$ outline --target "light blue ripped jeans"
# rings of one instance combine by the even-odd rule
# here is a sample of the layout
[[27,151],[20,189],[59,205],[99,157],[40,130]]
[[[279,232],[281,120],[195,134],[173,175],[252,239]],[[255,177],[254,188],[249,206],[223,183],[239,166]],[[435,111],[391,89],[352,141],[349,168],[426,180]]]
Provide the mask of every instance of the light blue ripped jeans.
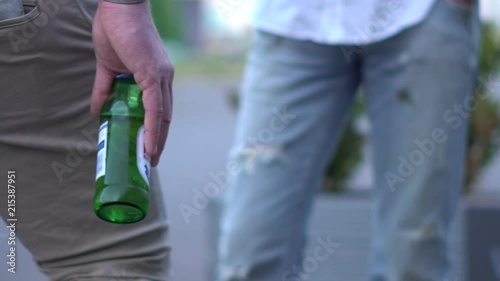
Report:
[[479,31],[477,7],[462,7],[445,0],[438,0],[427,18],[422,22],[385,41],[361,47],[324,45],[282,37],[258,31],[253,41],[243,87],[241,108],[231,161],[243,166],[232,176],[226,195],[219,244],[217,281],[271,281],[302,280],[289,272],[302,262],[306,226],[314,196],[318,190],[326,167],[340,137],[356,91],[361,83],[365,86],[369,115],[371,121],[375,179],[375,199],[371,281],[440,281],[451,280],[447,255],[447,242],[450,221],[454,215],[463,184],[467,126],[476,74]]

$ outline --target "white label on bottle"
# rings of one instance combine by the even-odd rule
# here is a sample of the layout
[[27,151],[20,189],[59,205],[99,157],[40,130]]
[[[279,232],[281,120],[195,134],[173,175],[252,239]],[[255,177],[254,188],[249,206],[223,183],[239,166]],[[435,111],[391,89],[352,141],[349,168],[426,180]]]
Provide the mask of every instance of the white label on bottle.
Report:
[[151,163],[150,156],[145,152],[144,139],[145,131],[144,126],[141,126],[138,131],[137,138],[137,149],[136,147],[137,154],[136,159],[137,157],[137,166],[139,171],[145,182],[149,185],[150,178],[151,166],[150,161]]
[[105,175],[106,173],[106,167],[107,141],[108,125],[108,121],[106,121],[100,126],[99,131],[99,140],[98,144],[97,161],[96,176],[96,180]]

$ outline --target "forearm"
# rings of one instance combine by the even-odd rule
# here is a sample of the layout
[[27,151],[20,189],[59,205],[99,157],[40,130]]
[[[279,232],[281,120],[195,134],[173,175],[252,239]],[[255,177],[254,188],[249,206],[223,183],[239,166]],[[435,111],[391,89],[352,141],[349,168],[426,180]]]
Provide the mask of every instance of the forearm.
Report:
[[[116,28],[120,26],[133,29],[134,26],[143,27],[147,23],[152,22],[151,11],[148,0],[99,0],[99,6],[98,10],[99,18],[106,30],[110,31],[109,28]],[[125,1],[129,1],[131,4],[125,4]],[[131,1],[136,1],[133,5]],[[116,1],[120,1],[120,3],[114,2]]]

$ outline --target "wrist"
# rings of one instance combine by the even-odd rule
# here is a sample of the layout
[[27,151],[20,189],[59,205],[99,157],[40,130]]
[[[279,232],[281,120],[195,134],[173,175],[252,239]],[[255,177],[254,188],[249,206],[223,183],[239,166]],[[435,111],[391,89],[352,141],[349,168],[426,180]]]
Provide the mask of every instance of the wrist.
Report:
[[[120,21],[133,21],[135,22],[141,19],[144,15],[150,15],[151,13],[148,0],[99,0],[99,4],[98,8],[100,17],[110,19],[108,18],[112,17],[116,19],[120,19]],[[124,19],[125,15],[129,18]]]

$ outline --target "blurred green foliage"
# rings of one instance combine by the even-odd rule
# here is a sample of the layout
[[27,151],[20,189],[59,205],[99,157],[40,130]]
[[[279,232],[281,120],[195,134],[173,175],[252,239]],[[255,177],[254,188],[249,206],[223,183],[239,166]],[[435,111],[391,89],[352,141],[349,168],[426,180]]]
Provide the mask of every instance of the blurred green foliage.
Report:
[[182,42],[184,39],[183,31],[184,27],[182,25],[183,21],[182,14],[182,0],[150,0],[152,13],[155,23],[161,38],[165,40],[172,41]]
[[[498,151],[498,133],[500,126],[499,104],[487,93],[484,92],[488,90],[488,85],[478,85],[476,92],[477,96],[487,96],[487,99],[482,99],[476,98],[476,104],[477,108],[471,112],[470,121],[470,128],[468,138],[468,151],[467,155],[464,193],[470,193],[474,182],[483,167],[488,164]],[[354,125],[357,118],[362,115],[364,109],[364,105],[358,105],[354,109],[354,118],[351,119],[326,172],[326,178],[324,186],[324,190],[328,192],[341,192],[346,190],[346,182],[362,159],[362,145],[366,137],[356,130]],[[498,74],[500,67],[500,34],[497,26],[491,23],[485,23],[482,27],[482,34],[479,63],[479,73],[480,81],[484,82],[493,74]]]
[[500,68],[500,31],[498,27],[492,23],[484,23],[482,29],[482,35],[480,52],[479,69],[480,75],[487,75],[498,72]]
[[[365,136],[357,130],[354,124],[354,119],[350,118],[347,124],[345,131],[338,144],[332,160],[326,170],[326,177],[323,188],[327,191],[332,192],[340,192],[345,190],[345,182],[351,175],[355,168],[356,168],[363,158],[363,153],[362,149],[364,144]],[[359,101],[359,107],[361,107],[361,101]]]
[[[464,193],[470,193],[474,182],[483,167],[490,162],[498,151],[498,134],[500,127],[500,121],[499,104],[488,92],[490,85],[482,85],[494,75],[498,75],[500,68],[500,35],[498,27],[491,23],[485,23],[482,28],[482,35],[479,64],[479,83],[476,89],[476,100],[477,108],[472,111],[470,119],[470,129],[468,139],[468,154],[466,176],[466,183]],[[486,96],[486,99],[479,99],[478,96]]]

